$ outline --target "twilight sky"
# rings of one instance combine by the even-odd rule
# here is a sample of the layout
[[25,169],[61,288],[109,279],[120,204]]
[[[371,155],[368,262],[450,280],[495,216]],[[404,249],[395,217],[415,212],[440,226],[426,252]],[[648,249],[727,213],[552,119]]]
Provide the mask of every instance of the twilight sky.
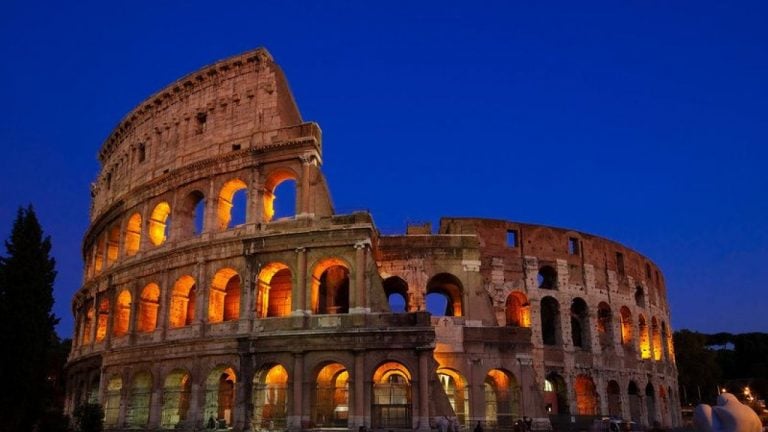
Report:
[[359,2],[351,1],[145,2],[5,0],[0,15],[0,236],[7,239],[17,207],[32,202],[53,244],[58,270],[55,312],[62,319],[58,331],[71,337],[70,298],[81,282],[81,238],[88,223],[89,183],[97,176],[97,149],[123,115],[155,91],[206,64],[262,45],[267,48],[284,70],[305,120],[317,121],[324,131],[324,169],[338,213],[367,208],[384,234],[401,232],[408,221],[438,221],[440,216],[479,216],[567,227],[617,240],[652,258],[666,275],[674,329],[687,328],[707,332],[768,331],[768,25],[768,3],[689,1],[661,2]]

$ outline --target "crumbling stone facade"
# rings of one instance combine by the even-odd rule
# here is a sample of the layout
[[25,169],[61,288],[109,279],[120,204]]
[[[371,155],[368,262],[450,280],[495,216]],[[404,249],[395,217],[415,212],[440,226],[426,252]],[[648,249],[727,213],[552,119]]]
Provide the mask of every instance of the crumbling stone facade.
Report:
[[[107,430],[201,430],[211,426],[239,431],[323,429],[428,429],[448,419],[468,428],[480,421],[489,429],[506,429],[525,416],[533,418],[533,430],[614,415],[646,424],[680,425],[675,367],[664,279],[652,261],[615,242],[571,230],[496,220],[444,217],[435,235],[430,226],[411,226],[403,236],[380,236],[369,213],[335,215],[323,174],[321,135],[318,125],[302,120],[284,76],[267,51],[260,49],[215,63],[181,79],[149,98],[125,117],[98,152],[102,169],[92,188],[91,222],[83,241],[84,282],[72,302],[76,325],[68,368],[67,411],[88,400],[103,403]],[[275,209],[284,185],[294,185],[294,214],[281,218]]]

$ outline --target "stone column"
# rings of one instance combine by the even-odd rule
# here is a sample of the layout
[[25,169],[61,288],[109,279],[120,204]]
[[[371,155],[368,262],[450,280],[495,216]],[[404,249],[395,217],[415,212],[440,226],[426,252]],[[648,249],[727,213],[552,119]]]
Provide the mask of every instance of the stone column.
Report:
[[134,286],[131,287],[129,291],[131,293],[130,316],[128,327],[128,337],[130,345],[132,345],[135,343],[136,335],[138,305],[140,301],[140,289],[134,281]]
[[417,427],[419,431],[430,431],[429,418],[429,361],[431,354],[431,350],[426,349],[418,352],[419,356],[418,387],[418,396],[419,408],[417,418]]
[[307,215],[311,213],[310,198],[310,187],[311,165],[313,160],[311,155],[301,155],[302,171],[300,182],[300,192],[297,198],[299,205],[296,206],[297,215]]
[[263,210],[259,204],[261,196],[260,193],[261,185],[259,180],[260,178],[260,174],[258,168],[253,168],[251,171],[251,178],[246,191],[246,224],[250,224],[263,221]]
[[301,247],[295,249],[297,257],[295,285],[292,291],[292,315],[296,315],[300,316],[307,315],[309,312],[306,302],[307,297],[306,293],[307,289],[307,275],[306,248]]
[[163,392],[163,383],[160,365],[156,365],[152,369],[152,373],[154,376],[152,389],[150,397],[148,427],[150,430],[158,428],[160,425],[162,408]]
[[292,408],[287,417],[287,426],[290,431],[300,431],[302,428],[302,423],[304,419],[303,406],[303,374],[304,362],[303,353],[294,353],[293,377],[292,388]]
[[[204,402],[204,397],[201,397],[201,385],[197,380],[193,380],[190,386],[190,393],[189,408],[186,419],[184,423],[187,425],[189,430],[197,430],[196,426],[203,424],[201,406]],[[204,383],[205,377],[201,377]]]
[[109,349],[111,345],[112,338],[116,303],[116,296],[113,288],[110,283],[107,288],[107,291],[103,294],[109,298],[109,308],[107,317],[107,327],[104,342],[105,349]]
[[370,309],[367,304],[366,287],[366,268],[367,262],[366,258],[367,246],[370,244],[368,240],[358,242],[354,245],[355,249],[355,273],[354,286],[350,293],[350,306],[349,313],[368,313]]
[[205,335],[208,318],[208,311],[209,287],[210,283],[206,280],[206,262],[202,259],[197,262],[196,267],[197,278],[195,282],[196,288],[196,300],[195,309],[196,316],[194,325],[197,327],[196,332],[201,336]]
[[173,289],[169,272],[165,271],[162,276],[160,283],[162,284],[161,289],[161,294],[160,303],[158,308],[158,312],[157,326],[160,330],[160,340],[164,341],[166,338],[168,330],[168,323],[170,307],[170,301]]
[[239,333],[248,333],[251,331],[255,313],[253,308],[254,302],[254,292],[258,287],[258,265],[252,257],[246,255],[245,258],[246,269],[245,273],[241,279],[241,295],[240,308]]
[[354,378],[353,409],[349,419],[349,426],[351,430],[356,430],[361,426],[365,426],[365,368],[365,351],[355,351]]
[[120,427],[124,426],[126,422],[126,418],[127,410],[128,400],[130,396],[130,381],[126,379],[126,370],[121,373],[122,386],[120,392],[120,400],[119,411],[118,415],[117,426]]

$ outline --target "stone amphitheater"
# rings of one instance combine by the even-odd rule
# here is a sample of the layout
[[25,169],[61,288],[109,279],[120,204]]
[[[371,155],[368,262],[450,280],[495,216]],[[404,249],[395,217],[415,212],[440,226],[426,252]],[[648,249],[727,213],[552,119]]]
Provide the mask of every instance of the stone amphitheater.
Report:
[[[103,404],[106,430],[339,430],[472,429],[479,423],[487,430],[578,430],[605,416],[670,427],[682,425],[664,276],[651,260],[616,242],[577,231],[508,221],[473,218],[443,218],[435,231],[429,224],[408,226],[402,235],[381,235],[367,211],[336,215],[322,171],[322,134],[318,124],[303,121],[281,69],[265,49],[257,49],[205,67],[165,87],[126,115],[98,151],[101,170],[92,187],[91,221],[82,243],[85,265],[83,283],[71,302],[76,327],[67,369],[66,412],[87,401]],[[276,211],[287,203],[288,214]]]

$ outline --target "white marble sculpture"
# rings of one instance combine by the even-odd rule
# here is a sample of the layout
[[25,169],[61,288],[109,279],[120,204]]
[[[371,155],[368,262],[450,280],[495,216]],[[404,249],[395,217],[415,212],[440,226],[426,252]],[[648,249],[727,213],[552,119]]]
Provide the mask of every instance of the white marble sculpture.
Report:
[[694,424],[698,432],[761,432],[762,426],[759,418],[755,412],[749,407],[739,402],[737,398],[732,394],[728,393],[723,393],[718,396],[717,405],[713,406],[701,404],[696,407],[694,413]]

